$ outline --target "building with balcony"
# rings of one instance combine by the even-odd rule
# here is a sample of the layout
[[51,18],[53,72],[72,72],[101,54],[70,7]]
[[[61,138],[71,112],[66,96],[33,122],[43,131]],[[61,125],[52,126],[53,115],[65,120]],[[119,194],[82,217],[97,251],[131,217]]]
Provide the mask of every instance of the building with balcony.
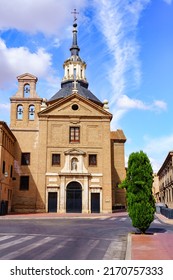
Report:
[[157,174],[159,179],[159,191],[160,201],[168,205],[169,208],[173,208],[173,151],[170,151],[167,156],[165,160],[162,165]]
[[0,209],[3,202],[5,205],[7,213],[11,211],[12,202],[13,190],[13,182],[14,176],[13,178],[14,170],[14,150],[16,139],[15,137],[5,122],[1,121],[0,122]]
[[156,202],[160,202],[159,187],[159,179],[157,173],[154,173],[153,175],[153,179],[152,192]]

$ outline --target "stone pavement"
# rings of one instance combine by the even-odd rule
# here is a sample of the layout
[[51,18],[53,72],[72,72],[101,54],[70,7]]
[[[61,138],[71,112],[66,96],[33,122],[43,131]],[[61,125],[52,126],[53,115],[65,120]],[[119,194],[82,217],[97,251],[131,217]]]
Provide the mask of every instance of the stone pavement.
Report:
[[[165,233],[143,234],[130,234],[129,232],[128,238],[126,255],[126,259],[129,260],[173,260],[173,233]],[[169,219],[160,214],[156,214],[156,217],[163,222],[169,224],[173,225],[173,219]]]

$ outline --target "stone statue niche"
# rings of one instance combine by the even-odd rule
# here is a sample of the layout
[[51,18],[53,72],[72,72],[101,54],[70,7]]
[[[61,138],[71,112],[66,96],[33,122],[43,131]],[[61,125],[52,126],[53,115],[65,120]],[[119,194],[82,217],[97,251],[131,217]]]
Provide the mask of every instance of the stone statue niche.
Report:
[[78,159],[74,157],[74,158],[71,159],[71,171],[77,171]]

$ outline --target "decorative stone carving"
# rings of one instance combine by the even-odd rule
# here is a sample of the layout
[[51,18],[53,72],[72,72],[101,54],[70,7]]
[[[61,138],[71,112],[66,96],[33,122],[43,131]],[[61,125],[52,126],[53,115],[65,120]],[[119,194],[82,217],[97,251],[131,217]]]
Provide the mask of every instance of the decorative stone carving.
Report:
[[65,162],[64,166],[61,171],[61,173],[78,173],[87,174],[88,172],[89,171],[85,168],[84,161],[84,157],[86,153],[78,149],[70,149],[65,152]]

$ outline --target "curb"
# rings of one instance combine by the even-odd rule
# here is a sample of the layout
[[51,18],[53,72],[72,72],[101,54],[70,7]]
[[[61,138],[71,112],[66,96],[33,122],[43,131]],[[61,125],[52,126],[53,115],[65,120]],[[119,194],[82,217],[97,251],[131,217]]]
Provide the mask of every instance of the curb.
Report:
[[[92,220],[100,218],[102,219],[106,217],[104,216],[92,216],[94,217],[88,216],[89,217],[84,216],[84,217],[75,216],[69,217],[71,216],[54,216],[56,217],[50,216],[34,217],[32,216],[28,217],[24,216],[20,217],[14,216],[16,217],[8,217],[10,216],[3,218],[0,217],[0,220],[59,220],[57,219],[61,220],[65,220],[70,219],[70,220],[75,219],[88,219]],[[109,218],[112,216],[108,217],[110,216],[107,217]]]
[[157,213],[155,213],[155,217],[156,217],[162,222],[168,224],[173,225],[173,219],[169,219],[161,214]]
[[131,251],[132,245],[131,247],[132,243],[131,245],[132,242],[131,233],[128,233],[127,240],[127,245],[126,249],[125,260],[131,260]]
[[[9,214],[0,216],[0,220],[19,220],[34,219],[32,220],[41,219],[95,219],[99,218],[100,219],[104,219],[114,217],[118,217],[124,215],[124,212],[118,212],[114,213],[95,213],[90,213],[84,214],[86,213],[81,213],[76,215],[75,213],[71,214],[63,213],[56,213],[52,214],[48,213],[29,213],[23,214],[25,213],[19,214]],[[125,214],[127,215],[126,211]]]

